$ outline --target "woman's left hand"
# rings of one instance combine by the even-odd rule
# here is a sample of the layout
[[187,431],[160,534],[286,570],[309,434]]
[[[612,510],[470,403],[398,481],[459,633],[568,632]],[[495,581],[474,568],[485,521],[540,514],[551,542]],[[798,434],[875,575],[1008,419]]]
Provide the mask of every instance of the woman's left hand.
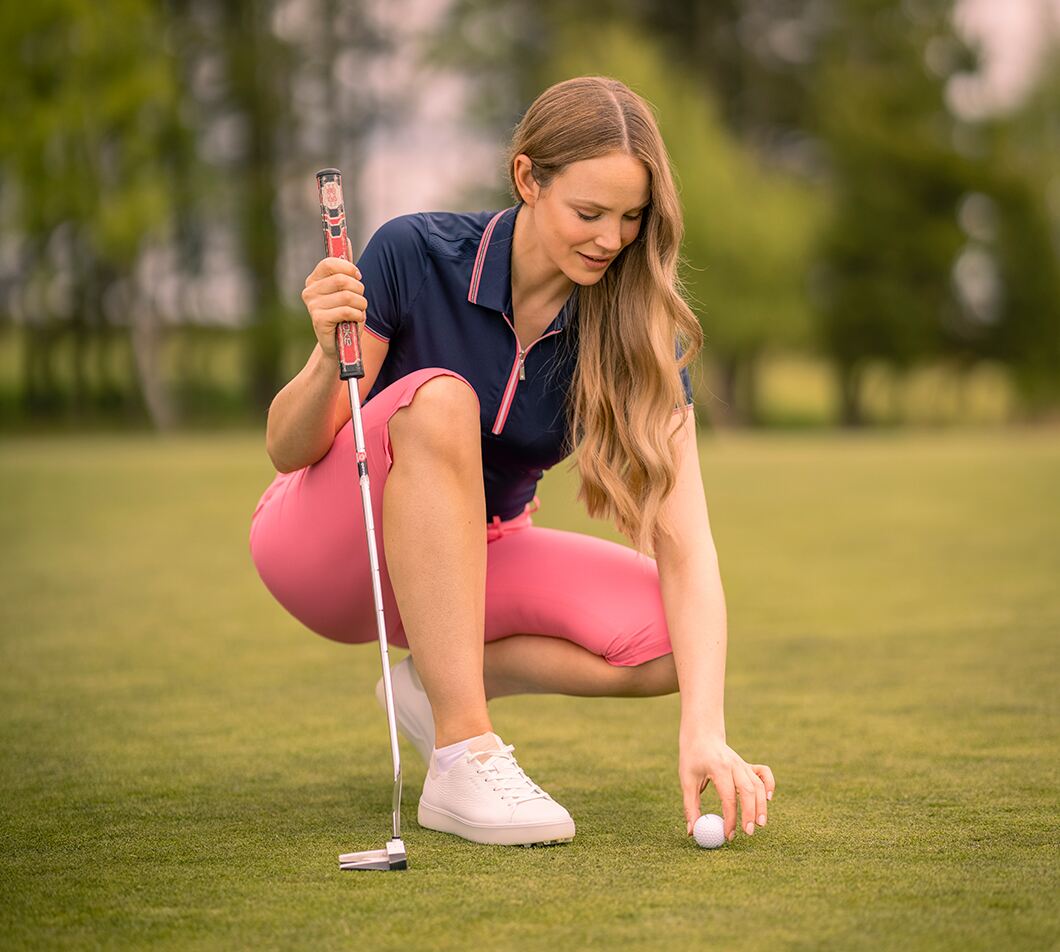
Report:
[[766,764],[747,764],[720,736],[706,733],[681,733],[679,747],[679,774],[689,836],[694,824],[700,815],[700,797],[709,782],[713,782],[722,803],[725,838],[731,841],[735,835],[737,809],[736,800],[739,795],[743,830],[752,836],[755,825],[764,826],[767,821],[767,800],[771,800],[776,786],[772,772]]

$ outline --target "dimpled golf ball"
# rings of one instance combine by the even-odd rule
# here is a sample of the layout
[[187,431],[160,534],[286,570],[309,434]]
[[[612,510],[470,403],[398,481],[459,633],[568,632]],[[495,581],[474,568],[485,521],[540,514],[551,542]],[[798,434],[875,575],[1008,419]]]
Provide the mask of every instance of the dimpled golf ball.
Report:
[[724,825],[723,818],[715,814],[707,814],[699,816],[693,827],[693,836],[697,844],[701,847],[709,849],[717,848],[725,844]]

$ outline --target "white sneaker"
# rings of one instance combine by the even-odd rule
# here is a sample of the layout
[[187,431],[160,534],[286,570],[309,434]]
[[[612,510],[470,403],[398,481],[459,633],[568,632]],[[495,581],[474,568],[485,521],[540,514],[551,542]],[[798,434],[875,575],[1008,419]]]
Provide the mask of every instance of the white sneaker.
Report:
[[515,745],[505,744],[494,732],[488,732],[473,739],[458,763],[446,772],[439,771],[432,755],[418,807],[418,822],[425,828],[454,834],[475,842],[505,845],[531,845],[570,842],[575,834],[575,824],[569,812],[541,788],[528,778],[512,754]]
[[[401,732],[417,749],[425,763],[429,764],[435,741],[435,728],[431,706],[410,654],[391,668],[391,681],[397,725]],[[386,710],[383,677],[376,683],[375,694],[380,707]]]

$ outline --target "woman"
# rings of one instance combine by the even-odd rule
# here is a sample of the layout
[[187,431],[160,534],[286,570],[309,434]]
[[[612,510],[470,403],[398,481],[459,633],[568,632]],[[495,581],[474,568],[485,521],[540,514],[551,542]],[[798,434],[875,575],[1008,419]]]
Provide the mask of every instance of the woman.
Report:
[[[489,722],[487,698],[523,692],[629,697],[681,692],[679,773],[689,834],[708,780],[719,790],[728,839],[735,837],[737,796],[746,834],[763,824],[775,784],[768,766],[747,763],[725,743],[723,704],[727,614],[701,481],[687,365],[703,345],[700,325],[679,292],[676,270],[683,225],[668,158],[650,107],[622,83],[598,76],[557,83],[537,98],[516,128],[507,158],[514,206],[491,214],[423,213],[398,217],[377,230],[357,264],[325,257],[307,278],[303,295],[318,342],[304,368],[280,391],[269,409],[266,447],[279,473],[257,504],[250,548],[265,585],[295,617],[324,637],[348,643],[375,643],[377,636],[348,400],[337,373],[334,327],[343,320],[360,322],[365,371],[360,390],[389,641],[412,652],[392,669],[398,726],[429,764],[417,815],[421,825],[480,842],[518,844],[569,841],[576,829],[569,813],[527,776]],[[543,471],[576,450],[583,499],[591,516],[610,516],[638,550],[588,536],[533,526],[535,488]]]

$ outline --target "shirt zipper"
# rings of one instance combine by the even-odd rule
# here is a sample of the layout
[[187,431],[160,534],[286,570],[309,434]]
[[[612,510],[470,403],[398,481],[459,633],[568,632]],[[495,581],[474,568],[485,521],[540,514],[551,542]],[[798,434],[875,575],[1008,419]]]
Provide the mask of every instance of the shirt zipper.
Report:
[[502,314],[516,339],[516,355],[495,421],[491,431],[495,435],[500,434],[505,424],[519,381],[525,379],[525,358],[531,348],[537,343],[547,337],[561,332],[562,328],[543,334],[524,349],[521,348],[519,340],[513,324],[507,314]]

